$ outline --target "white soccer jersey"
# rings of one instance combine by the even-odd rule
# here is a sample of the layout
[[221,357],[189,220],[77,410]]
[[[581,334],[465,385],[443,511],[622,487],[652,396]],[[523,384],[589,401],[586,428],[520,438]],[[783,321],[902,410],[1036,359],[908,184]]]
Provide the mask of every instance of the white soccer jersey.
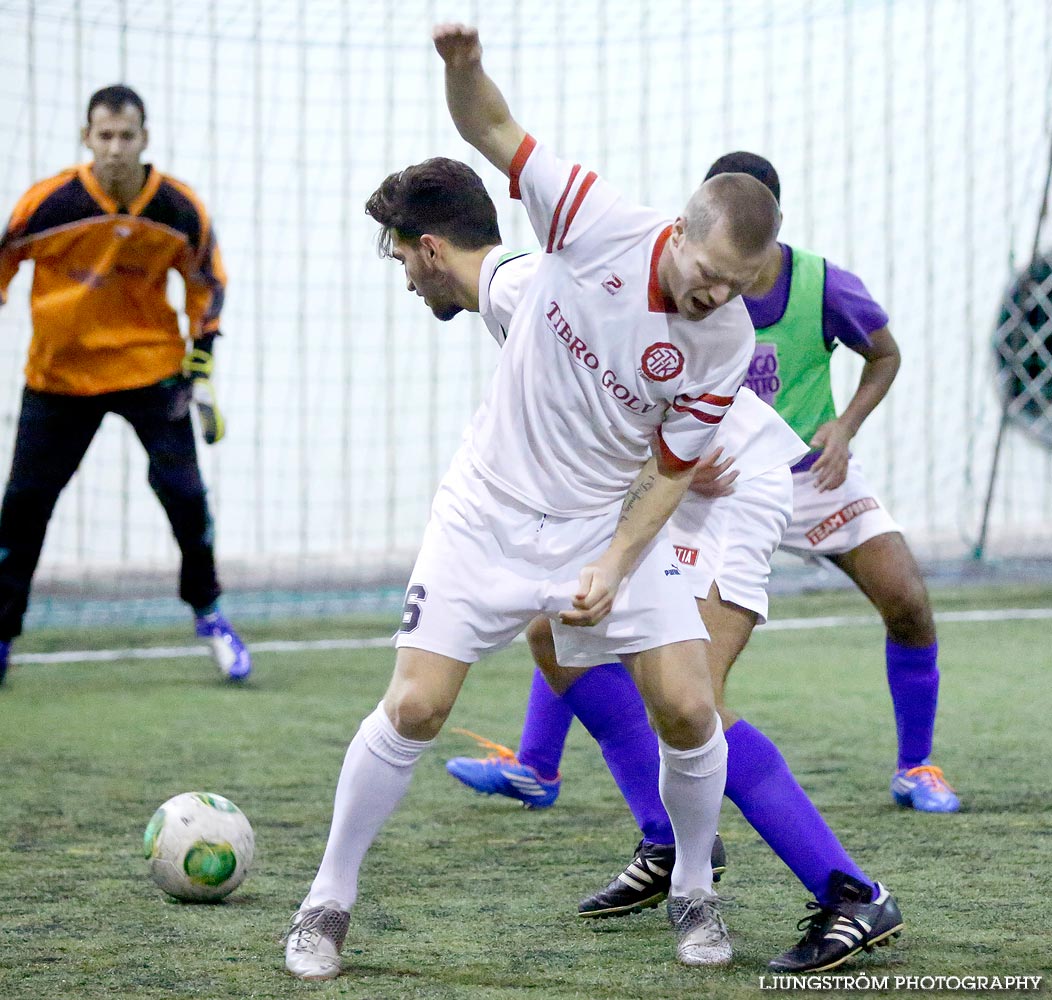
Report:
[[502,246],[497,246],[484,259],[481,267],[478,296],[480,316],[499,347],[504,347],[513,315],[528,284],[532,281],[540,258],[537,252],[523,251],[513,252]]
[[[734,456],[738,482],[743,483],[778,467],[791,465],[808,452],[808,447],[779,415],[748,388],[743,386],[721,422],[717,425],[710,448],[722,447],[724,456]],[[509,252],[503,247],[496,247],[483,261],[480,277],[479,294],[480,315],[497,343],[503,347],[514,314],[541,261],[541,254],[536,252]]]
[[545,253],[513,316],[482,420],[474,421],[470,446],[472,462],[490,482],[533,509],[558,516],[592,514],[621,503],[656,439],[667,461],[689,463],[711,450],[712,437],[744,379],[753,352],[754,333],[743,303],[738,298],[697,323],[683,320],[664,299],[657,278],[657,265],[670,232],[670,221],[655,211],[628,202],[594,174],[562,160],[527,136],[511,164],[511,192],[522,199]]
[[807,445],[775,410],[744,385],[739,391],[726,417],[717,429],[712,447],[723,447],[723,457],[734,456],[733,468],[739,472],[737,481],[745,482],[783,465],[790,466],[810,451]]

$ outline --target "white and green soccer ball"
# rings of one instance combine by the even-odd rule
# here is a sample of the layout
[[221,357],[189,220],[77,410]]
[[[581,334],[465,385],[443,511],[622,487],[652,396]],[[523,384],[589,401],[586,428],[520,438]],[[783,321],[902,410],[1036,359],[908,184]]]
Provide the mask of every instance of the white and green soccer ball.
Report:
[[254,855],[254,834],[248,819],[234,803],[217,793],[188,792],[174,796],[161,805],[154,814],[144,833],[144,851],[153,881],[170,896],[186,901],[214,901],[223,898],[239,886],[245,878]]

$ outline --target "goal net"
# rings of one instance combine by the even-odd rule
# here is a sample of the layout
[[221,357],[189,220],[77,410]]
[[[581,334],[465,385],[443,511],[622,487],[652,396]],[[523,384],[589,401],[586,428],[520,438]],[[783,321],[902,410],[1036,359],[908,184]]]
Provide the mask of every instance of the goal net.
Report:
[[[212,213],[230,279],[215,379],[229,427],[227,439],[200,454],[215,516],[221,573],[228,587],[258,593],[261,609],[289,596],[344,608],[348,592],[381,583],[400,588],[425,525],[432,493],[496,364],[496,348],[473,316],[439,324],[405,288],[401,268],[379,259],[363,202],[388,172],[436,154],[465,159],[479,170],[497,201],[505,243],[517,247],[533,242],[523,211],[507,198],[505,181],[458,138],[445,113],[440,61],[428,42],[432,22],[456,18],[480,25],[488,66],[521,123],[562,151],[599,169],[629,195],[675,215],[715,157],[736,148],[768,155],[781,174],[785,238],[857,272],[887,311],[904,359],[895,387],[854,441],[872,482],[923,558],[957,558],[968,554],[978,531],[1001,413],[991,342],[1004,289],[1026,260],[1048,149],[1052,8],[1045,0],[888,0],[882,4],[842,0],[488,0],[487,4],[429,0],[16,0],[1,5],[0,210],[6,215],[27,185],[86,156],[77,140],[87,98],[98,87],[124,80],[147,102],[151,161],[195,187]],[[111,416],[55,511],[37,581],[37,613],[50,593],[127,598],[173,593],[177,552],[146,480],[145,457],[128,428]],[[991,511],[988,552],[995,556],[1052,556],[1052,457],[1039,443],[1012,429],[1006,437]],[[16,278],[0,318],[0,469],[9,468],[29,326],[27,266]],[[842,405],[858,380],[860,359],[841,349],[834,358],[835,390]]]

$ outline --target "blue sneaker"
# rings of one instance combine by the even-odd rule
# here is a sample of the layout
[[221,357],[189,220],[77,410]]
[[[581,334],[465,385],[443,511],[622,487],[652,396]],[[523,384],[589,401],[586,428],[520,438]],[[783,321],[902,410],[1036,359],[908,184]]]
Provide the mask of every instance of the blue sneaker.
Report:
[[232,681],[241,681],[247,678],[251,672],[251,658],[247,648],[225,617],[217,612],[195,617],[195,629],[197,637],[203,639],[208,645],[214,661],[225,678]]
[[6,675],[10,657],[11,641],[7,640],[5,641],[0,641],[0,685],[3,685]]
[[900,806],[926,812],[943,813],[957,812],[960,807],[960,801],[954,790],[945,779],[941,768],[925,763],[919,766],[895,771],[891,784],[891,793],[895,802]]
[[452,730],[470,736],[484,748],[492,751],[491,755],[484,759],[461,757],[453,758],[447,762],[446,769],[452,776],[474,790],[487,795],[497,794],[518,800],[528,809],[543,809],[554,805],[560,790],[561,780],[559,776],[551,780],[542,779],[535,769],[519,762],[514,752],[508,748],[463,729]]

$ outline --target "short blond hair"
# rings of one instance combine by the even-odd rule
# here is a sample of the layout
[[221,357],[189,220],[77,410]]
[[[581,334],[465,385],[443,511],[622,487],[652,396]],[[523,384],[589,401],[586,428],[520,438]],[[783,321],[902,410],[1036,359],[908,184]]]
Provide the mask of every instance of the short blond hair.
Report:
[[743,173],[723,173],[715,176],[704,182],[691,197],[684,212],[685,233],[689,241],[696,243],[702,241],[719,221],[724,223],[732,240],[744,256],[753,256],[761,252],[776,239],[781,222],[781,213],[776,199],[765,185],[751,176]]

